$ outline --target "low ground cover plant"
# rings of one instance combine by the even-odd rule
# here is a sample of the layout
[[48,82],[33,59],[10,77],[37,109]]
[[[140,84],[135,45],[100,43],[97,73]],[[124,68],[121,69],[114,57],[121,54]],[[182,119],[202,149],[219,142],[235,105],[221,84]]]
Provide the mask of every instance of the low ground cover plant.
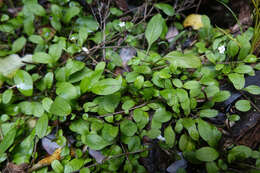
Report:
[[[182,1],[175,5],[165,2],[147,2],[126,11],[114,2],[93,1],[53,0],[46,1],[24,0],[15,4],[10,1],[0,1],[0,84],[1,88],[0,103],[0,168],[4,171],[21,169],[25,172],[78,172],[82,173],[95,172],[153,172],[151,166],[156,164],[156,172],[165,171],[171,164],[181,160],[186,163],[181,166],[175,165],[176,172],[206,172],[210,173],[221,172],[238,172],[244,169],[253,172],[259,172],[260,153],[258,149],[235,143],[226,143],[220,140],[226,139],[228,128],[224,125],[217,125],[213,122],[223,110],[218,107],[231,97],[234,89],[246,96],[238,99],[232,106],[236,113],[227,113],[228,124],[239,121],[241,115],[259,110],[254,101],[247,97],[260,95],[260,87],[256,84],[246,84],[246,77],[255,75],[260,68],[257,57],[254,53],[256,28],[250,27],[237,34],[233,34],[224,28],[212,25],[208,16],[193,14],[185,19],[181,13]],[[161,161],[148,163],[154,144],[166,156],[164,169]],[[224,84],[231,86],[233,90],[222,88]],[[175,171],[167,169],[169,173]]]

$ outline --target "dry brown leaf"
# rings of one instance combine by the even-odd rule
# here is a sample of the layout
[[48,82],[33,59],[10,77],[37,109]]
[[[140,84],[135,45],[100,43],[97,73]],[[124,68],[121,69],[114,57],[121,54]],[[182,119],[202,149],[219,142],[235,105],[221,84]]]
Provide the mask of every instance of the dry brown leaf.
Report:
[[51,155],[47,157],[46,157],[38,162],[37,164],[49,164],[47,165],[51,164],[52,161],[56,160],[60,160],[60,158],[61,148],[57,148],[59,149],[55,150],[55,152]]
[[123,11],[127,11],[128,9],[128,5],[126,1],[127,0],[116,0],[116,3],[117,7]]
[[13,163],[8,163],[4,170],[3,169],[3,173],[25,173],[25,169],[26,169],[28,165],[26,164],[17,165]]

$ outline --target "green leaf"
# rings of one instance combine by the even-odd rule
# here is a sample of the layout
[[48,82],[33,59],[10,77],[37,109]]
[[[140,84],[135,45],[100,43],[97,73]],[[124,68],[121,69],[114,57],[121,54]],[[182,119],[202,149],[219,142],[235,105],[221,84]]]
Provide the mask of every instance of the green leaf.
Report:
[[175,142],[175,133],[172,128],[170,124],[169,126],[165,128],[164,133],[164,135],[166,143],[170,148],[174,146]]
[[43,114],[38,120],[36,126],[36,134],[39,138],[43,138],[46,134],[48,126],[48,116],[47,114]]
[[119,128],[117,126],[113,126],[109,124],[105,123],[107,124],[104,124],[104,126],[102,130],[102,136],[106,141],[110,141],[114,140],[117,136],[119,131]]
[[249,86],[243,89],[244,90],[250,93],[250,94],[259,95],[260,93],[260,87],[256,85],[249,85]]
[[108,95],[104,96],[104,103],[103,101],[104,105],[104,109],[109,112],[111,113],[114,112],[118,105],[120,101],[120,93],[114,93],[116,94]]
[[127,112],[127,111],[135,105],[135,102],[131,99],[126,101],[125,101],[122,106],[122,109]]
[[186,134],[182,134],[179,141],[179,147],[181,151],[193,151],[195,148],[195,144],[193,140],[188,136]]
[[42,6],[37,3],[31,3],[25,6],[28,8],[29,8],[32,13],[38,16],[45,16],[45,10]]
[[64,169],[62,164],[59,162],[61,161],[55,160],[51,162],[51,165],[52,169],[56,172],[54,173],[63,173]]
[[238,146],[237,146],[233,148],[231,148],[233,149],[229,151],[228,155],[227,159],[228,157],[228,162],[231,163],[236,160],[243,160],[249,158],[251,156],[252,152],[251,148],[250,148],[246,146],[240,145]]
[[191,81],[184,82],[186,83],[182,86],[186,89],[195,89],[199,88],[200,90],[200,86],[199,82],[194,80],[189,80]]
[[119,79],[108,78],[97,82],[97,83],[94,84],[91,90],[94,93],[98,95],[109,95],[114,93],[120,90],[121,88],[122,79],[121,78]]
[[154,5],[155,7],[161,10],[166,14],[169,16],[173,16],[174,14],[174,9],[171,5],[164,3],[158,3]]
[[198,131],[196,127],[196,121],[190,118],[183,118],[183,122],[182,123],[185,129],[187,129],[190,136],[193,140],[198,141],[199,139],[199,135]]
[[145,38],[147,39],[149,47],[148,50],[149,50],[151,46],[160,36],[162,32],[163,28],[163,24],[164,20],[160,14],[156,14],[158,15],[153,16],[149,22],[148,23],[145,33]]
[[201,161],[208,162],[216,160],[219,156],[219,154],[214,148],[208,147],[203,147],[199,149],[195,152],[195,154],[197,159]]
[[43,107],[42,107],[41,103],[37,102],[34,102],[25,101],[21,102],[18,104],[20,108],[21,112],[27,115],[32,115],[37,117],[41,117],[43,115],[44,111]]
[[79,170],[84,164],[84,159],[80,159],[76,158],[70,161],[70,162],[65,165],[64,169],[64,173],[72,173]]
[[60,45],[59,43],[57,44],[53,44],[49,46],[49,49],[48,54],[51,58],[50,62],[49,63],[57,62],[61,56],[62,55],[62,51],[64,47],[63,46],[60,42]]
[[[254,55],[252,54],[247,55],[246,57],[243,61],[243,62],[248,63],[253,63],[257,62],[258,58]],[[255,68],[256,68],[256,67],[255,66]]]
[[220,91],[213,96],[213,101],[218,102],[222,102],[228,99],[231,95],[229,91],[228,91],[222,90],[224,91]]
[[235,105],[236,109],[242,112],[246,112],[250,110],[251,108],[250,102],[247,100],[240,100],[236,102]]
[[240,120],[240,116],[236,114],[233,114],[228,116],[228,120],[232,122],[235,122]]
[[199,112],[200,117],[204,117],[211,118],[216,117],[218,113],[218,111],[213,109],[204,109]]
[[251,45],[248,39],[249,38],[247,38],[244,36],[239,35],[238,34],[237,39],[239,41],[241,48],[240,46],[240,50],[238,56],[238,60],[242,60],[250,53]]
[[111,7],[113,8],[110,8],[111,15],[112,14],[116,16],[120,16],[124,13],[122,11],[117,8]]
[[86,168],[82,168],[80,171],[80,173],[91,173],[89,169],[90,168],[84,167]]
[[78,7],[74,6],[73,6],[69,8],[68,8],[63,19],[64,23],[69,23],[71,19],[75,16],[79,14],[80,10]]
[[23,23],[24,25],[24,30],[27,35],[31,35],[35,32],[34,23],[34,16],[32,15],[28,16],[27,16],[24,21]]
[[59,6],[55,4],[51,4],[51,11],[54,17],[61,18],[62,16],[62,8]]
[[89,132],[89,124],[88,122],[81,119],[74,121],[70,124],[69,129],[72,131],[82,135],[90,133]]
[[48,72],[44,77],[43,79],[45,87],[48,89],[50,89],[52,87],[54,75],[53,76],[53,72]]
[[248,73],[249,73],[253,72],[253,68],[249,65],[241,64],[235,68],[234,71],[234,72],[243,74]]
[[134,86],[138,89],[141,89],[144,83],[144,77],[142,76],[138,76],[134,82]]
[[47,97],[45,97],[42,101],[42,106],[45,111],[49,113],[50,113],[50,108],[53,102],[51,98]]
[[60,82],[62,83],[57,83],[56,86],[57,87],[56,90],[56,94],[63,98],[67,100],[71,100],[77,98],[79,94],[77,88],[73,85],[71,83],[65,82]]
[[33,56],[32,58],[34,62],[38,63],[49,64],[53,63],[53,58],[48,54],[44,52],[36,52]]
[[180,120],[176,120],[178,121],[176,122],[174,130],[178,133],[181,133],[183,129],[183,124],[182,123],[183,119],[178,119]]
[[26,43],[26,38],[22,36],[23,37],[20,37],[13,42],[12,47],[12,52],[15,53],[21,50],[22,50]]
[[200,58],[193,54],[182,54],[181,52],[175,51],[173,51],[169,53],[163,58],[167,59],[170,63],[176,67],[187,68],[198,68],[202,65],[201,64]]
[[5,90],[2,96],[2,102],[5,104],[9,104],[11,102],[13,95],[13,90],[11,89],[7,89],[9,90]]
[[109,145],[110,145],[110,143],[106,141],[100,136],[96,134],[91,134],[87,135],[83,135],[82,138],[82,142],[92,149],[95,150],[100,150],[104,148]]
[[172,80],[173,85],[178,88],[181,88],[183,85],[182,81],[180,79],[176,78]]
[[206,163],[206,167],[207,173],[219,173],[219,168],[218,168],[216,163],[212,161],[213,162],[208,162]]
[[149,121],[149,117],[148,113],[143,111],[140,109],[135,109],[133,112],[133,118],[137,124],[138,129],[140,129],[140,130],[144,128],[147,124]]
[[141,65],[137,66],[133,66],[134,73],[135,72],[143,74],[151,74],[152,72],[152,71],[150,67],[145,65]]
[[87,74],[85,78],[81,81],[80,86],[82,93],[84,93],[88,91],[92,88],[95,83],[97,83],[101,76],[104,70],[105,66],[105,62],[101,62],[97,64],[94,72],[92,71],[88,73]]
[[[65,68],[66,70],[66,75],[69,76],[73,74],[82,70],[82,68],[83,70],[85,66],[85,62],[84,64],[83,62],[70,59],[67,61]],[[102,62],[96,65],[96,69],[99,65],[100,66],[99,64],[103,64],[104,67],[104,62]]]
[[197,119],[198,127],[199,134],[203,140],[204,140],[212,147],[216,147],[218,143],[218,142],[221,138],[222,133],[213,125],[212,125],[201,119]]
[[232,73],[228,75],[229,80],[231,81],[236,89],[239,90],[243,88],[245,84],[245,79],[243,74],[233,73]]
[[29,41],[31,41],[31,42],[36,44],[43,45],[44,43],[44,41],[42,37],[38,35],[32,35],[29,37]]
[[23,141],[18,144],[18,146],[16,146],[13,152],[14,153],[12,162],[13,162],[18,165],[19,165],[23,163],[30,163],[34,147],[35,134],[35,130],[33,130],[30,135],[26,137]]
[[228,56],[233,57],[236,55],[237,55],[237,54],[239,50],[239,46],[236,41],[230,40],[227,46],[227,52]]
[[162,123],[169,121],[172,117],[171,113],[165,110],[167,109],[164,108],[160,108],[156,110],[153,116],[153,120],[155,120]]
[[62,116],[66,116],[70,114],[71,112],[71,107],[69,103],[63,98],[59,96],[57,97],[56,97],[50,108],[50,112],[54,114],[55,115]]
[[79,38],[78,37],[78,42],[79,46],[82,46],[86,40],[88,36],[87,28],[83,27],[80,27],[78,36]]
[[6,135],[4,137],[0,144],[0,155],[1,155],[13,144],[16,134],[17,130],[16,128],[12,128],[12,129],[8,131]]
[[17,88],[23,95],[28,96],[32,96],[33,92],[33,83],[32,78],[29,73],[23,70],[18,70],[15,75],[14,78],[14,83],[15,83]]
[[135,123],[133,121],[125,119],[126,120],[123,120],[120,124],[120,130],[124,135],[129,136],[133,136],[137,131],[137,127]]

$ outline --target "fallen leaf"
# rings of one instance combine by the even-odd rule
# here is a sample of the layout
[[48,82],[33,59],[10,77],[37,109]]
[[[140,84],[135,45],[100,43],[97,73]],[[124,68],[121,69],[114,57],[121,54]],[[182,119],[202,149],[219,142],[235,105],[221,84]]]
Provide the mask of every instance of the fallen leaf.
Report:
[[178,29],[175,27],[170,27],[168,30],[168,31],[165,38],[166,38],[168,42],[172,42],[174,39],[179,33]]
[[120,51],[120,56],[123,62],[123,66],[125,67],[126,66],[128,61],[136,55],[136,50],[133,48],[130,47],[126,48],[122,48]]
[[128,5],[126,0],[116,0],[116,4],[119,9],[123,11],[127,11],[128,9]]
[[171,173],[175,173],[179,170],[177,169],[184,168],[184,170],[187,166],[187,162],[183,157],[181,152],[178,153],[178,155],[182,158],[179,160],[177,160],[170,165],[167,169],[167,172]]
[[59,148],[56,150],[55,151],[52,155],[46,157],[38,162],[37,164],[46,165],[52,164],[50,163],[55,160],[60,160],[60,158],[61,148]]
[[94,150],[93,150],[89,148],[88,151],[89,151],[89,155],[93,157],[97,162],[98,163],[102,163],[105,158],[106,158],[100,151]]
[[54,153],[56,149],[60,148],[60,146],[54,141],[52,141],[56,138],[54,134],[50,134],[41,139],[42,146],[47,153],[51,155],[52,154]]
[[25,169],[26,169],[28,165],[27,164],[23,164],[17,165],[13,163],[10,162],[10,164],[9,162],[3,171],[3,173],[25,173]]
[[191,27],[195,30],[198,30],[203,27],[203,24],[201,18],[202,16],[198,14],[192,14],[188,16],[187,16],[184,21],[183,24],[184,27]]

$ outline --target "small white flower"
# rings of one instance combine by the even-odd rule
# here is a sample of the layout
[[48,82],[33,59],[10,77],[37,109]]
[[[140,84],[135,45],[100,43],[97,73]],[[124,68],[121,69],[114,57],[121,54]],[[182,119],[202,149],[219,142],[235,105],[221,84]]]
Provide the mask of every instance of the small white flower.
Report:
[[165,138],[160,135],[156,138],[161,141],[165,141]]
[[87,54],[89,54],[89,50],[85,47],[83,47],[82,50],[83,51]]
[[73,36],[69,39],[72,41],[76,40],[76,38],[77,37]]
[[219,47],[218,48],[219,53],[224,54],[225,50],[225,46],[223,45]]
[[120,22],[119,25],[120,27],[124,27],[125,26],[125,22]]

